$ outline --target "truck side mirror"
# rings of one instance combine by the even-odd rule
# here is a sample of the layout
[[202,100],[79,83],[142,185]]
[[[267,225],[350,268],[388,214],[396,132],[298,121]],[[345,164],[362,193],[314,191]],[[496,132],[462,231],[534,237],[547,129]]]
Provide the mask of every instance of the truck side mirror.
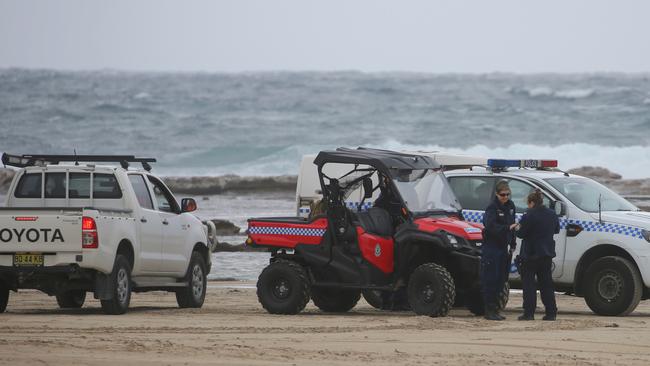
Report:
[[183,198],[181,201],[181,211],[184,212],[192,212],[196,210],[197,209],[197,205],[196,201],[192,198]]
[[363,179],[363,183],[364,197],[366,199],[372,198],[373,192],[373,185],[372,181],[370,177],[367,177]]
[[564,203],[560,201],[555,201],[553,204],[555,213],[559,216],[562,216],[566,214],[566,207]]

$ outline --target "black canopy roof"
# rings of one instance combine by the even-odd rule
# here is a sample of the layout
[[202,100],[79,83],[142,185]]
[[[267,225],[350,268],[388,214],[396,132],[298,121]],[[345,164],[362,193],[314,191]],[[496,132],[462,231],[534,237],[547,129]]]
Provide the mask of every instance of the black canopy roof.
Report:
[[373,166],[379,170],[387,173],[391,170],[398,169],[439,169],[440,165],[427,156],[385,150],[360,147],[356,149],[344,148],[339,148],[333,151],[322,151],[315,157],[314,164],[320,167],[327,163],[363,164]]

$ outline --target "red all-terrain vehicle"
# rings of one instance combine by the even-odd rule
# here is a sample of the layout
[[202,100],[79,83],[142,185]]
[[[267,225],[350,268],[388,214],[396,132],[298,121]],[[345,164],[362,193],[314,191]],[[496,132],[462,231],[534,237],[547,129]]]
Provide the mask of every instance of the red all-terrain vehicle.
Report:
[[[364,148],[352,149],[340,148],[335,151],[322,151],[315,159],[323,195],[322,214],[312,211],[310,218],[256,218],[248,220],[248,245],[270,248],[272,254],[270,263],[259,276],[257,290],[259,301],[268,312],[276,314],[295,314],[303,310],[310,299],[323,311],[346,312],[355,306],[361,294],[375,307],[396,310],[410,309],[419,315],[445,316],[452,306],[464,303],[474,314],[480,314],[483,307],[479,289],[480,248],[482,236],[481,227],[464,221],[460,212],[461,208],[438,164],[427,156]],[[361,200],[352,204],[347,200],[355,192]],[[373,200],[371,208],[363,210],[368,200]]]

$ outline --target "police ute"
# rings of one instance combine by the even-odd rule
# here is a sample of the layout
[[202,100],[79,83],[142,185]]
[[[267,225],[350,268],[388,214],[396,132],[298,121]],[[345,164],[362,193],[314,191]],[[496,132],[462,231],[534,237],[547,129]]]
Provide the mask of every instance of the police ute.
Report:
[[[527,196],[537,187],[543,192],[545,205],[558,213],[561,227],[560,233],[555,235],[556,256],[553,260],[553,279],[557,290],[571,293],[584,298],[591,310],[600,315],[619,316],[626,315],[633,311],[641,300],[650,298],[650,212],[644,212],[611,190],[591,179],[559,171],[557,160],[511,160],[478,158],[466,167],[452,167],[445,173],[454,192],[463,207],[463,216],[468,222],[482,223],[484,211],[494,196],[495,184],[502,180],[508,181],[512,194],[511,198],[517,208],[517,220],[527,210]],[[516,286],[519,281],[516,266],[511,264],[511,283]],[[519,240],[517,251],[522,247]]]
[[[205,296],[207,275],[211,266],[210,252],[216,241],[214,223],[201,221],[191,213],[197,207],[194,199],[186,198],[179,203],[163,181],[150,173],[153,158],[138,158],[128,155],[11,155],[4,153],[1,158],[4,165],[18,168],[7,194],[5,207],[0,208],[0,313],[5,311],[10,290],[36,289],[55,297],[61,308],[82,308],[88,291],[101,301],[101,307],[107,314],[122,314],[128,310],[132,292],[159,290],[173,292],[180,307],[201,307]],[[131,162],[142,164],[143,170],[128,169]]]

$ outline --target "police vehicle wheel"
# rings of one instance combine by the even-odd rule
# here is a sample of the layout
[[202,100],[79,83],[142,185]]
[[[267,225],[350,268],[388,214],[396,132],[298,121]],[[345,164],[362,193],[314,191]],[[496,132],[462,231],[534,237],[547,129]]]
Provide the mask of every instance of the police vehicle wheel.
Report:
[[9,289],[2,283],[0,283],[0,313],[4,313],[6,309],[8,301],[9,295]]
[[72,291],[67,291],[63,293],[56,295],[56,299],[58,304],[60,308],[81,308],[85,301],[86,295],[86,291],[82,290],[70,290]]
[[119,253],[116,257],[113,269],[110,276],[113,289],[112,298],[108,300],[101,300],[101,305],[103,310],[106,314],[115,315],[123,314],[127,312],[130,303],[131,293],[131,269],[128,261],[126,257],[120,254]]
[[279,260],[272,263],[263,270],[258,279],[257,286],[257,293],[258,299],[262,306],[271,314],[296,314],[303,310],[306,305],[309,301],[311,296],[311,289],[305,270],[297,262],[283,260]]
[[190,263],[185,278],[189,286],[176,291],[176,297],[179,308],[199,308],[203,305],[206,293],[207,283],[207,277],[205,261],[200,253],[196,251],[194,251],[191,256]]
[[356,289],[321,288],[311,288],[311,298],[315,306],[316,306],[321,310],[327,312],[346,312],[355,307],[361,296],[360,290]]
[[416,268],[411,274],[408,285],[408,299],[412,310],[419,315],[426,315],[434,317],[446,316],[453,305],[455,297],[455,288],[453,279],[449,272],[442,266],[432,263],[425,263]]
[[596,260],[588,267],[584,275],[584,292],[585,300],[590,309],[599,315],[614,316],[625,316],[632,312],[637,306],[641,299],[643,289],[641,277],[637,269],[634,264],[625,258],[614,256],[607,256]]

